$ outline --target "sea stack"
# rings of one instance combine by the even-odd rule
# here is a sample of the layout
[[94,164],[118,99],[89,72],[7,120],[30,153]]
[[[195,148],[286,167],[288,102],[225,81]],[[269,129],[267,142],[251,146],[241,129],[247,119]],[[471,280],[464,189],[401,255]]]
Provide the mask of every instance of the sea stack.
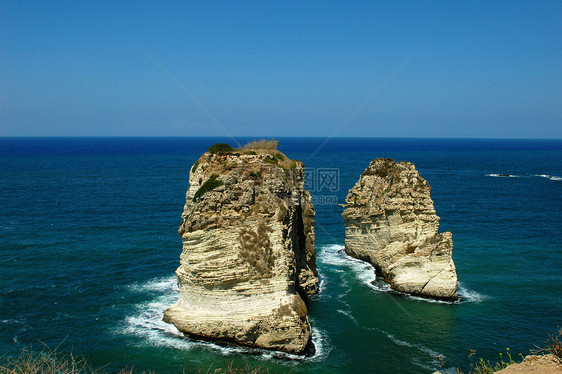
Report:
[[372,161],[346,197],[346,208],[343,214],[345,225],[345,250],[351,256],[370,262],[376,270],[394,290],[418,296],[451,301],[458,299],[456,270],[452,257],[453,242],[451,232],[438,233],[439,223],[430,194],[431,189],[427,181],[421,177],[413,164],[408,162],[396,162],[392,159],[379,158]]
[[277,141],[259,141],[237,150],[223,143],[213,146],[197,160],[191,169],[185,205],[179,230],[183,243],[180,265],[176,272],[179,286],[179,300],[165,311],[164,320],[175,325],[183,333],[190,337],[299,354],[304,354],[311,343],[311,328],[308,320],[306,302],[307,296],[318,292],[318,280],[315,262],[314,210],[309,192],[304,189],[304,164],[291,160],[276,149]]

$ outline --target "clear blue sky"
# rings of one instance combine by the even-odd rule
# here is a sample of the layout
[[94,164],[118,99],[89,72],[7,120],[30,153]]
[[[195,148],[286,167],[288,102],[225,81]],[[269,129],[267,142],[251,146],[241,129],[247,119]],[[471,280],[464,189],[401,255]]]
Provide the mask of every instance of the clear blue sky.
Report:
[[174,2],[140,1],[0,1],[0,136],[222,136],[226,133],[157,65],[162,64],[232,135],[241,136],[493,137],[562,138],[562,1],[472,1],[348,1],[182,1]]

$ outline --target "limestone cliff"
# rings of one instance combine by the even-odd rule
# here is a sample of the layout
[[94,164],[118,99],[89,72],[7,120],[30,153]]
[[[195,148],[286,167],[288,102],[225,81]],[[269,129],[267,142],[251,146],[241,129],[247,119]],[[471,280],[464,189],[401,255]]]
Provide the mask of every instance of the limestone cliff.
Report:
[[179,301],[166,310],[164,320],[175,325],[179,330],[189,336],[293,353],[303,354],[311,339],[311,328],[307,317],[306,296],[318,292],[318,282],[315,260],[314,210],[309,192],[304,190],[304,165],[299,161],[292,161],[275,149],[236,149],[211,147],[191,168],[186,202],[179,231],[183,242],[183,251],[180,257],[180,265],[176,272],[180,291]]
[[381,158],[373,160],[355,185],[349,192],[346,199],[347,206],[343,214],[345,225],[345,250],[350,255],[370,262],[391,286],[395,290],[421,296],[449,300],[457,300],[457,277],[452,255],[453,244],[451,232],[438,233],[439,223],[430,194],[430,186],[419,174],[412,163]]

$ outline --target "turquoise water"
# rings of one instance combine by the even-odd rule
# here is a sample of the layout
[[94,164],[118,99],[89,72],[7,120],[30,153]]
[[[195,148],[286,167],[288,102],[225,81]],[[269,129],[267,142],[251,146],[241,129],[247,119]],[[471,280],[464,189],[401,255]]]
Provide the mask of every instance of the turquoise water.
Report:
[[[181,242],[177,230],[184,204],[190,165],[212,144],[229,139],[209,138],[75,138],[23,139],[4,138],[0,140],[0,352],[12,356],[24,347],[60,346],[58,350],[83,354],[95,365],[116,369],[128,366],[165,373],[206,371],[232,361],[246,362],[280,371],[344,373],[430,373],[441,365],[451,373],[457,365],[467,366],[469,350],[475,348],[478,357],[493,359],[508,346],[512,352],[526,353],[562,324],[562,141],[526,140],[364,139],[333,139],[315,154],[323,139],[281,139],[280,150],[292,158],[301,160],[316,173],[310,180],[315,200],[318,262],[322,292],[308,303],[316,350],[309,358],[222,346],[185,339],[172,327],[160,321],[164,308],[177,298],[174,273],[179,261]],[[453,231],[454,256],[460,283],[460,302],[453,304],[423,300],[392,293],[375,279],[371,266],[344,255],[342,208],[338,206],[370,161],[379,156],[414,162],[423,177],[430,183],[442,230]],[[322,185],[319,173],[337,176],[337,185]]]

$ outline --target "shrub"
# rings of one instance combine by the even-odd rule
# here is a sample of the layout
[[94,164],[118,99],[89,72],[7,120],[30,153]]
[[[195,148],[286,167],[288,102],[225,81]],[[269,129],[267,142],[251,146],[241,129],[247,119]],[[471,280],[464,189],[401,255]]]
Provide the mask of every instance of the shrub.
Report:
[[257,171],[250,171],[249,176],[252,178],[261,178],[262,172],[261,170]]
[[265,162],[269,163],[274,164],[274,165],[278,163],[279,160],[274,156],[268,156],[265,158]]
[[206,151],[213,154],[219,153],[217,154],[227,154],[235,150],[230,145],[223,143],[219,143],[214,145],[213,145]]
[[194,202],[200,197],[207,192],[212,190],[224,184],[222,181],[217,179],[217,175],[216,174],[212,174],[208,180],[198,189],[194,195],[193,200]]
[[191,172],[194,173],[197,169],[199,165],[199,160],[197,160],[193,165],[191,169]]
[[244,149],[273,149],[273,150],[277,149],[279,142],[279,141],[273,139],[269,140],[262,139],[260,140],[255,140],[251,142],[250,142],[243,146]]

